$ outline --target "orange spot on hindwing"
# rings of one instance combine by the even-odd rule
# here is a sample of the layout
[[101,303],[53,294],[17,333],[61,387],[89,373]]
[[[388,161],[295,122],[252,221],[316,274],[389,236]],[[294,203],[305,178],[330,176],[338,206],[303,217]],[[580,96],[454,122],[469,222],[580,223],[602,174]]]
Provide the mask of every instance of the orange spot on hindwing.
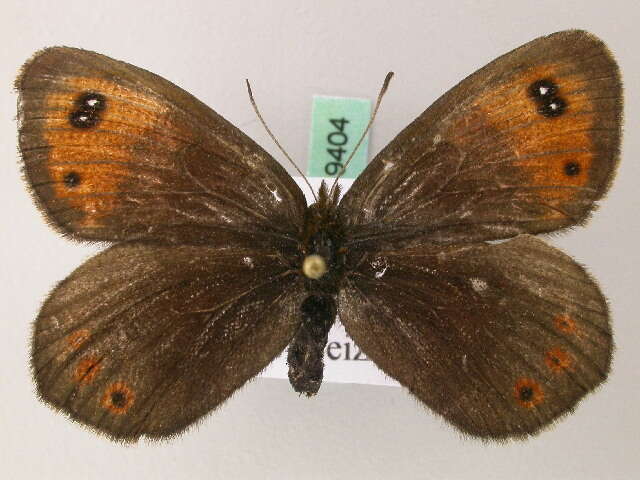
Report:
[[563,333],[572,334],[576,332],[576,324],[573,318],[566,314],[559,314],[554,319],[554,325],[556,329]]
[[90,335],[90,331],[87,329],[80,329],[71,333],[67,336],[65,340],[66,344],[65,352],[68,353],[72,352],[76,350],[88,339]]
[[101,369],[100,362],[95,356],[89,356],[81,359],[76,366],[73,375],[74,380],[81,385],[85,385],[91,383],[96,377]]
[[569,355],[563,350],[559,348],[554,348],[545,353],[545,362],[548,367],[551,371],[555,373],[559,373],[567,369],[571,369],[573,362]]
[[535,381],[529,378],[521,378],[516,383],[514,387],[514,396],[517,402],[522,406],[526,408],[532,408],[544,401],[544,394],[540,385]]
[[101,401],[102,406],[114,414],[119,415],[126,413],[132,406],[135,400],[135,396],[134,391],[121,381],[112,383],[105,391]]

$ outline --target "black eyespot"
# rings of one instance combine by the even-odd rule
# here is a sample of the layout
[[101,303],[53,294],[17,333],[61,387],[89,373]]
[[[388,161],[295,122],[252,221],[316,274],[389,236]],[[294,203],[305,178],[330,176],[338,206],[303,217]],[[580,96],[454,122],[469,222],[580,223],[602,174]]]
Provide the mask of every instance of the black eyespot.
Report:
[[558,97],[553,97],[542,104],[538,110],[543,116],[548,117],[557,117],[561,115],[565,111],[566,107],[566,102],[562,98]]
[[548,98],[552,98],[557,92],[558,88],[551,80],[546,79],[542,79],[537,81],[530,85],[529,90],[530,96],[537,100],[543,100]]
[[88,92],[83,94],[78,98],[77,103],[80,108],[90,109],[97,110],[104,110],[106,103],[106,99],[104,95],[98,93],[92,92]]
[[569,162],[565,164],[564,168],[566,175],[571,176],[575,176],[579,174],[581,170],[581,167],[579,163],[575,162]]
[[531,387],[527,386],[522,386],[524,387],[521,387],[519,392],[520,398],[521,401],[526,402],[530,401],[533,399],[534,393],[533,389]]
[[70,122],[74,127],[81,128],[89,128],[94,126],[100,121],[97,111],[93,109],[81,108],[71,113],[70,118]]
[[87,92],[80,95],[76,101],[78,107],[70,116],[70,123],[77,128],[89,128],[95,126],[100,120],[99,112],[105,109],[106,103],[106,99],[104,95],[93,92]]
[[73,188],[80,184],[80,175],[76,172],[72,171],[72,172],[67,173],[64,177],[63,181],[66,187],[69,188]]
[[126,402],[127,398],[125,393],[121,391],[116,391],[111,394],[111,404],[118,408],[122,408],[126,406]]

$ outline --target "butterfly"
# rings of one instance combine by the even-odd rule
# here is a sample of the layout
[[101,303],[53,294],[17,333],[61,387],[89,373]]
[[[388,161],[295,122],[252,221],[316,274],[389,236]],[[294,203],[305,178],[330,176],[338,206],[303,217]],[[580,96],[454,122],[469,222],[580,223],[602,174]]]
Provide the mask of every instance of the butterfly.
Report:
[[372,161],[344,195],[323,183],[312,206],[287,171],[247,136],[194,97],[155,74],[93,52],[55,46],[38,52],[25,64],[15,85],[19,93],[19,141],[26,181],[46,220],[64,235],[76,241],[108,242],[112,245],[83,264],[50,292],[34,324],[31,363],[39,396],[48,404],[113,439],[168,438],[181,432],[219,406],[288,347],[289,379],[295,391],[313,396],[321,386],[327,333],[338,317],[354,341],[379,368],[464,434],[485,439],[520,439],[534,435],[564,415],[608,377],[613,345],[607,303],[595,280],[573,259],[535,236],[584,224],[611,183],[617,165],[621,133],[622,91],[618,66],[602,41],[585,31],[569,30],[538,38],[488,64],[445,94],[400,133]]

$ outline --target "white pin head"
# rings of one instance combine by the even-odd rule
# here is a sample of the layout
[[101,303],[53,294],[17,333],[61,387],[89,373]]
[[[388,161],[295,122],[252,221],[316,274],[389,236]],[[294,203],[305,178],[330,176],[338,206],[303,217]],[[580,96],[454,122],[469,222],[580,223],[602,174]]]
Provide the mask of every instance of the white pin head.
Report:
[[328,270],[327,264],[325,260],[322,256],[316,254],[312,254],[305,257],[302,267],[302,271],[306,277],[316,280],[322,277]]

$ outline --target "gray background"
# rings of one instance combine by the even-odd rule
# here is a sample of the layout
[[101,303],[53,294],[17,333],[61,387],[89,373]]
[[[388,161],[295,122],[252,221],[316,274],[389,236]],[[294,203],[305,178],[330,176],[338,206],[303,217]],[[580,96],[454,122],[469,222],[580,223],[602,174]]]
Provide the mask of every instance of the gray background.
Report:
[[[2,201],[0,232],[1,331],[0,336],[0,464],[3,478],[260,478],[297,479],[354,477],[419,479],[458,478],[554,479],[559,478],[632,478],[638,471],[640,329],[638,319],[638,291],[633,274],[639,263],[638,181],[640,177],[638,132],[640,63],[638,56],[640,7],[636,1],[435,2],[335,1],[311,2],[144,2],[128,0],[104,2],[2,2],[0,12],[0,197]],[[618,58],[626,85],[626,128],[621,166],[611,192],[587,228],[580,228],[552,241],[590,268],[610,300],[617,346],[612,375],[604,387],[586,399],[569,418],[527,443],[487,444],[463,438],[399,388],[326,384],[315,399],[299,398],[284,380],[260,380],[250,383],[220,409],[182,437],[168,442],[121,446],[94,435],[36,401],[28,367],[28,347],[31,322],[48,290],[90,255],[93,249],[63,240],[45,225],[25,190],[20,177],[15,134],[15,96],[10,87],[20,65],[36,50],[51,45],[80,46],[124,60],[162,75],[196,95],[280,157],[250,109],[242,79],[252,79],[256,97],[271,127],[295,159],[306,165],[312,94],[374,97],[387,70],[397,72],[372,133],[370,151],[374,153],[443,92],[491,59],[540,35],[572,27],[586,28],[604,39]]]

